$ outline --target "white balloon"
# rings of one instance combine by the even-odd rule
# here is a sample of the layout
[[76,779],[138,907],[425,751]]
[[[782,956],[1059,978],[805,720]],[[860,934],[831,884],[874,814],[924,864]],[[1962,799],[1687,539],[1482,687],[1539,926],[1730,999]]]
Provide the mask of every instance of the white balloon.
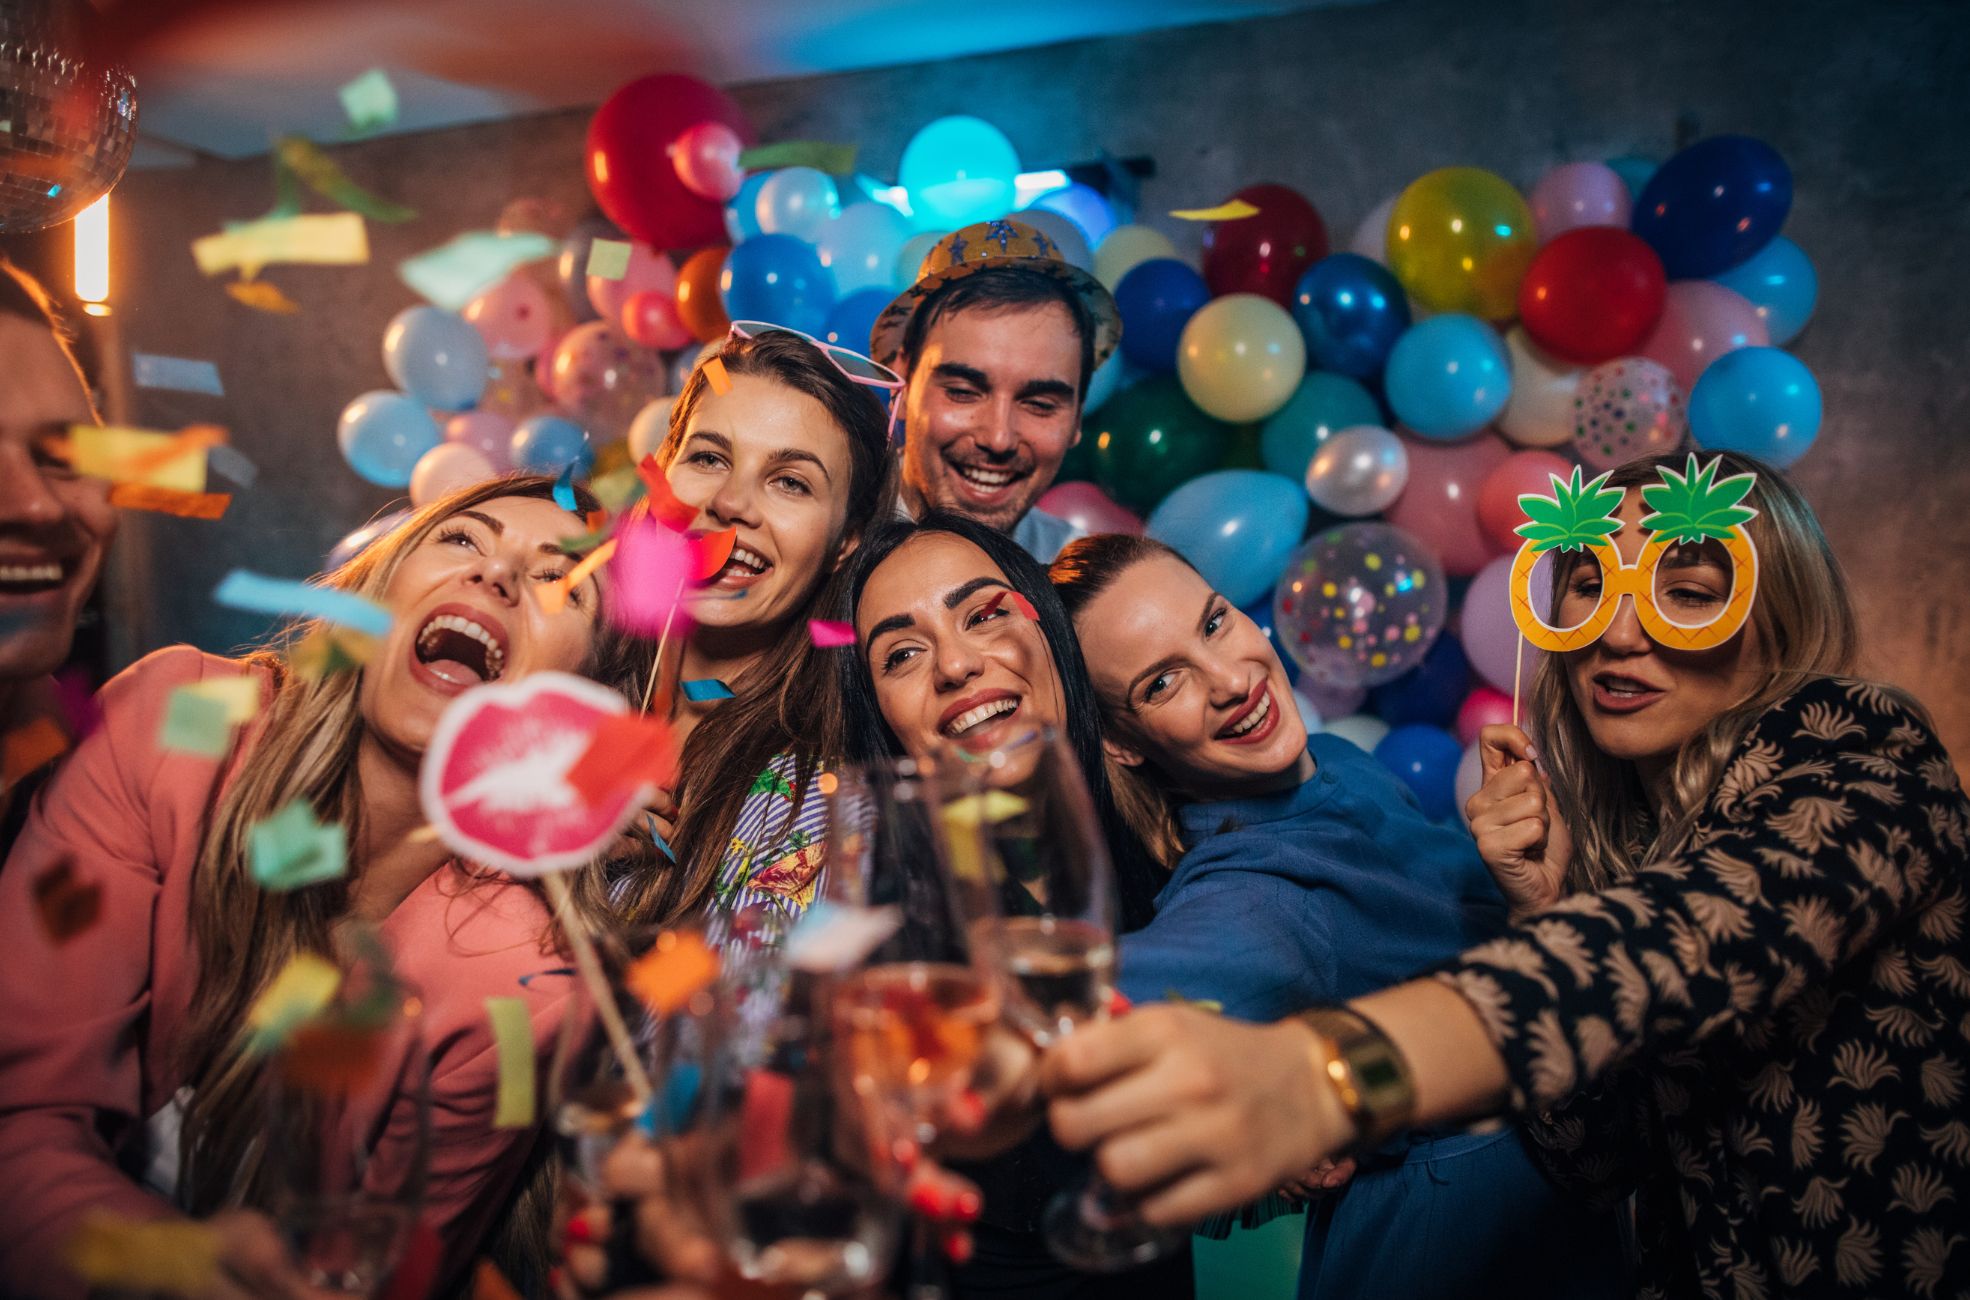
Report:
[[1520,447],[1539,448],[1555,447],[1572,441],[1575,420],[1574,399],[1585,368],[1573,367],[1540,349],[1530,340],[1522,326],[1514,326],[1505,334],[1511,377],[1510,397],[1497,422],[1501,434]]
[[898,288],[907,288],[915,283],[924,260],[935,246],[951,232],[942,231],[927,231],[913,235],[903,246],[898,256],[895,272],[895,283]]
[[1077,225],[1068,217],[1045,209],[1029,208],[1015,214],[1013,219],[1030,226],[1054,241],[1058,248],[1062,259],[1084,270],[1093,270],[1094,258],[1085,236]]
[[420,457],[413,469],[409,485],[409,497],[414,507],[422,507],[458,488],[478,483],[496,476],[499,472],[491,460],[475,448],[462,443],[443,442]]
[[1322,729],[1325,733],[1338,736],[1349,741],[1365,752],[1372,754],[1375,748],[1390,730],[1389,725],[1380,718],[1367,714],[1355,714],[1329,721]]
[[626,437],[627,446],[633,461],[639,463],[658,449],[668,432],[672,411],[678,396],[674,394],[652,400],[641,409],[630,424]]
[[1115,227],[1100,241],[1095,251],[1094,270],[1098,279],[1112,292],[1129,270],[1144,261],[1159,258],[1174,258],[1178,256],[1175,246],[1167,236],[1152,228],[1133,224]]
[[1357,226],[1349,242],[1349,251],[1386,265],[1386,237],[1388,221],[1399,193],[1390,195],[1374,207]]
[[1401,438],[1387,428],[1371,425],[1355,425],[1338,430],[1319,446],[1309,465],[1305,480],[1307,491],[1314,502],[1331,513],[1353,518],[1381,513],[1401,495],[1408,478],[1407,453]]

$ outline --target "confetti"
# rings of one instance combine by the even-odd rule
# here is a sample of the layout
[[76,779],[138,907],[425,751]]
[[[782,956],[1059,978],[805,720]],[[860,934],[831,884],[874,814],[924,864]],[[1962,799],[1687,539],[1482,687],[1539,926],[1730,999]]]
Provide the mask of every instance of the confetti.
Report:
[[629,518],[616,534],[617,548],[611,566],[613,598],[606,607],[610,619],[625,630],[655,636],[663,632],[678,604],[693,567],[695,549],[687,539],[645,516]]
[[284,136],[275,141],[274,154],[302,183],[342,208],[383,223],[402,223],[414,219],[417,213],[411,208],[380,198],[357,184],[313,142],[297,136]]
[[708,383],[716,395],[727,395],[731,389],[731,380],[721,357],[714,356],[701,363]]
[[611,280],[622,280],[626,275],[632,248],[630,242],[598,238],[592,241],[585,273],[589,277]]
[[987,878],[986,851],[982,838],[976,833],[986,824],[996,824],[1024,812],[1029,806],[1024,799],[1004,791],[992,790],[983,793],[963,796],[946,803],[940,814],[947,832],[943,840],[953,874],[966,881],[981,882]]
[[388,128],[396,122],[399,110],[397,92],[386,74],[381,68],[372,68],[340,87],[337,93],[352,128],[356,133],[366,133]]
[[573,485],[575,464],[571,461],[563,470],[552,489],[553,499],[556,505],[570,513],[578,513],[578,503],[574,494]]
[[220,1243],[214,1231],[203,1224],[178,1218],[138,1221],[92,1209],[65,1244],[64,1257],[78,1279],[92,1287],[191,1296],[206,1294],[217,1276]]
[[272,314],[297,314],[301,308],[277,286],[264,280],[241,280],[227,283],[224,287],[228,295],[241,304],[255,310]]
[[1179,220],[1210,222],[1243,219],[1258,215],[1261,210],[1244,199],[1234,199],[1213,208],[1177,210],[1170,212],[1170,216]]
[[675,851],[658,829],[657,820],[653,814],[646,814],[647,828],[656,847],[673,863],[677,861]]
[[736,545],[736,528],[728,528],[717,532],[701,535],[695,539],[696,562],[693,573],[694,580],[701,583],[710,581],[726,566]]
[[805,911],[786,940],[783,950],[785,964],[790,968],[819,973],[838,972],[858,963],[902,926],[902,913],[895,905],[870,908],[822,901],[816,902]]
[[132,484],[189,493],[202,493],[206,486],[206,451],[210,444],[210,426],[194,426],[196,437],[187,437],[191,430],[176,434],[111,425],[73,425],[68,429],[68,461],[77,473],[122,484]]
[[222,444],[208,448],[208,463],[210,467],[243,488],[251,488],[257,480],[259,471],[253,461],[231,446]]
[[810,620],[808,625],[812,644],[818,648],[833,648],[855,646],[857,639],[854,628],[847,623],[827,620]]
[[387,636],[393,621],[390,612],[354,593],[266,576],[235,568],[221,583],[212,596],[217,603],[232,608],[299,618],[315,618],[377,637]]
[[303,952],[293,955],[251,1006],[247,1018],[248,1037],[244,1048],[249,1055],[265,1055],[279,1048],[295,1030],[329,1006],[340,986],[343,974],[335,965],[317,954]]
[[857,145],[797,140],[776,142],[745,149],[739,154],[738,165],[742,170],[761,171],[791,166],[808,166],[833,176],[841,176],[853,173],[858,152]]
[[97,922],[101,914],[102,888],[100,881],[84,884],[76,878],[73,861],[63,860],[48,868],[34,879],[31,886],[38,919],[51,942],[59,946],[85,932]]
[[211,276],[236,268],[248,278],[256,276],[263,267],[274,264],[312,264],[351,265],[369,262],[369,249],[362,217],[353,212],[275,217],[244,223],[193,241],[192,250],[201,273]]
[[672,491],[663,467],[658,463],[654,454],[648,454],[637,465],[637,472],[648,493],[646,508],[648,515],[673,530],[681,530],[687,527],[697,518],[697,509],[678,500]]
[[206,695],[195,694],[190,687],[179,687],[170,694],[157,738],[161,750],[207,758],[222,758],[231,747],[232,736],[225,703]]
[[530,987],[532,982],[537,979],[561,976],[572,976],[577,973],[575,968],[564,966],[536,972],[529,973],[520,977],[518,981],[522,988]]
[[485,290],[498,283],[519,266],[555,255],[559,245],[542,234],[524,233],[504,235],[488,231],[474,231],[461,234],[445,244],[407,259],[397,266],[399,278],[428,301],[447,310],[458,311]]
[[213,678],[179,688],[174,694],[189,694],[216,701],[224,708],[228,725],[241,725],[256,717],[261,707],[262,687],[257,678],[248,674]]
[[493,1123],[495,1128],[524,1128],[533,1125],[535,1117],[535,1056],[532,1029],[526,1001],[516,997],[487,997],[485,1006],[491,1022],[496,1046],[498,1069],[497,1098]]
[[279,811],[255,824],[249,832],[249,863],[254,880],[270,892],[285,892],[346,875],[347,831],[340,823],[323,824],[318,822],[306,798],[298,796]]
[[48,717],[36,717],[31,721],[0,736],[0,788],[9,787],[65,752],[70,746],[69,738],[58,724]]
[[682,682],[681,688],[687,700],[694,702],[708,702],[733,698],[733,693],[724,682],[714,679],[695,679]]
[[481,1259],[475,1268],[472,1285],[471,1300],[524,1300],[520,1294],[504,1276],[492,1261]]
[[351,631],[331,627],[314,631],[293,644],[287,652],[287,660],[291,669],[304,680],[315,681],[361,667],[373,656],[377,643],[372,638]]
[[670,1014],[687,1004],[695,994],[709,986],[719,973],[719,957],[696,932],[664,932],[651,948],[625,971],[625,986],[650,1010],[661,1016]]
[[618,544],[612,539],[601,543],[560,579],[537,589],[541,606],[551,615],[564,609],[570,593],[598,569],[613,557]]
[[624,786],[670,787],[676,779],[678,758],[676,745],[668,724],[648,714],[632,713],[606,719],[596,729],[587,748],[562,778],[589,804],[599,803]]
[[585,556],[610,538],[610,530],[605,527],[598,527],[588,532],[561,538],[556,543],[557,547],[562,553],[571,557]]
[[224,395],[216,365],[209,361],[139,353],[132,354],[133,381],[138,388],[169,390],[220,396]]
[[140,510],[186,518],[213,520],[223,517],[233,500],[232,493],[189,492],[131,483],[112,484],[108,503],[116,508]]

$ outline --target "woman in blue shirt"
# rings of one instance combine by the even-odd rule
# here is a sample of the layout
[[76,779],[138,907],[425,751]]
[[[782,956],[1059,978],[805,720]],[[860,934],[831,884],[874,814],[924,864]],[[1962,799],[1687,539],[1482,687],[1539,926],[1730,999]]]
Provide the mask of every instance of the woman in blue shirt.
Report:
[[[1156,921],[1122,943],[1118,978],[1134,1001],[1176,996],[1217,1003],[1228,1016],[1262,1020],[1365,993],[1454,955],[1505,928],[1505,905],[1468,834],[1430,822],[1396,775],[1338,736],[1307,736],[1281,664],[1265,635],[1172,550],[1151,540],[1108,534],[1071,543],[1050,574],[1073,620],[1103,713],[1106,755],[1117,770],[1118,801],[1172,874],[1158,896]],[[1624,1292],[1614,1217],[1567,1205],[1535,1169],[1515,1130],[1411,1134],[1370,1157],[1343,1195],[1321,1201],[1310,1214],[1300,1296],[1613,1296]]]

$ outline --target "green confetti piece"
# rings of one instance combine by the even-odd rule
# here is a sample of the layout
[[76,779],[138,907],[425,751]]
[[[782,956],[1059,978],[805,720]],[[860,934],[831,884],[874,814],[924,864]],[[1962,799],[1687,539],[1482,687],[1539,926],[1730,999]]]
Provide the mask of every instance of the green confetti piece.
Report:
[[218,758],[226,755],[231,743],[230,709],[224,700],[198,693],[189,687],[178,687],[168,697],[166,710],[158,736],[159,747],[164,750],[207,758]]
[[741,168],[748,171],[772,169],[793,166],[807,166],[831,175],[846,175],[854,171],[858,150],[857,145],[797,140],[777,142],[742,150],[738,161]]
[[627,242],[601,238],[591,240],[589,256],[586,268],[586,276],[611,280],[622,280],[626,275],[632,246]]
[[514,997],[487,997],[485,1003],[495,1038],[498,1069],[498,1085],[493,1123],[495,1128],[524,1128],[533,1125],[535,1117],[535,1052],[530,1018],[525,1000]]
[[373,68],[340,87],[337,92],[354,132],[363,133],[387,128],[396,122],[399,110],[397,94],[386,73],[381,68]]
[[533,233],[500,234],[489,231],[466,232],[445,244],[405,260],[398,267],[399,278],[422,297],[445,310],[459,310],[485,290],[500,282],[518,266],[555,255],[559,246],[544,235]]
[[306,799],[298,796],[278,812],[254,825],[249,834],[249,863],[254,880],[271,892],[284,892],[346,875],[346,829],[339,824],[323,825],[317,821]]
[[301,137],[287,136],[275,141],[275,156],[288,167],[301,182],[340,207],[380,222],[400,223],[416,218],[415,210],[380,198],[359,186],[315,144]]

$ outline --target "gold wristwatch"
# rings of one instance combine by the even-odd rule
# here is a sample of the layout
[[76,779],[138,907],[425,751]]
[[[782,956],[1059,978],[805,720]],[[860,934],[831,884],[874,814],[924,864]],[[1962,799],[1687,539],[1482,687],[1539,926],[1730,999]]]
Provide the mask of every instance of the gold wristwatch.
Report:
[[1317,1046],[1312,1054],[1315,1073],[1332,1086],[1356,1132],[1353,1150],[1371,1150],[1410,1123],[1415,1107],[1415,1093],[1410,1068],[1398,1049],[1377,1026],[1356,1011],[1343,1006],[1325,1006],[1303,1012],[1296,1018],[1314,1034]]

